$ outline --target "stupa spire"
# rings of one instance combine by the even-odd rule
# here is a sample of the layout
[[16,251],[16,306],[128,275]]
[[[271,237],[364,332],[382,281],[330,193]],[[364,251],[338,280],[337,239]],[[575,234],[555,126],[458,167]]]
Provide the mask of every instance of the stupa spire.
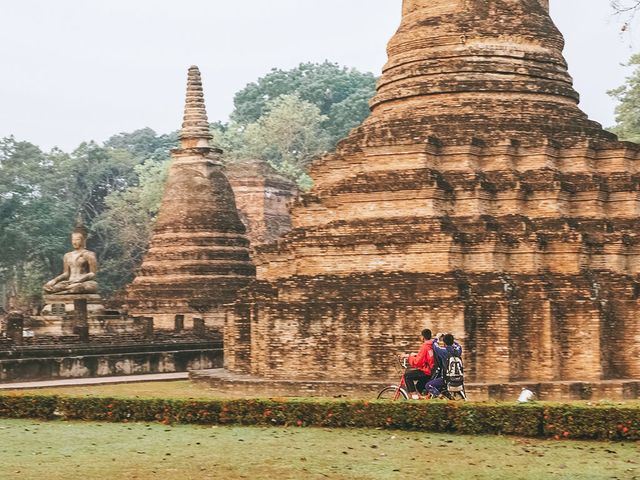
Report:
[[209,142],[212,137],[209,130],[209,124],[207,116],[202,83],[200,72],[198,67],[194,65],[189,68],[184,117],[180,138],[182,148],[205,147],[209,147]]

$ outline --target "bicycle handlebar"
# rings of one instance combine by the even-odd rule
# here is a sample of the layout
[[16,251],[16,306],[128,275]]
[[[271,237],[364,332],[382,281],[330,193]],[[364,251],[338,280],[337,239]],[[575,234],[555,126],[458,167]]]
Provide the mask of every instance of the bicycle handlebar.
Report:
[[404,370],[405,370],[411,367],[410,366],[408,362],[408,357],[406,356],[397,355],[395,356],[396,362],[396,366],[398,366]]

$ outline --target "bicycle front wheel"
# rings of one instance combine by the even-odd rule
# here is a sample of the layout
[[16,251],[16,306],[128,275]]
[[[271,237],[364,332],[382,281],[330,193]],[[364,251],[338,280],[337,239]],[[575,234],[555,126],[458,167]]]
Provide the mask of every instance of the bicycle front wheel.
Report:
[[378,400],[408,400],[408,395],[405,390],[398,386],[389,386],[380,391],[377,397]]

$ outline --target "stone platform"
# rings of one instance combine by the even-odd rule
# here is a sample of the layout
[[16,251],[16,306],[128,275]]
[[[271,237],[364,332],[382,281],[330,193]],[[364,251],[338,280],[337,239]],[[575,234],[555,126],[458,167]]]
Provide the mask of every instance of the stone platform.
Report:
[[72,314],[75,312],[74,301],[79,300],[87,300],[87,310],[89,315],[98,315],[103,313],[105,309],[103,305],[101,296],[97,294],[63,294],[61,295],[44,295],[45,306],[41,313],[44,316],[61,316],[67,314]]
[[159,374],[185,372],[192,370],[221,367],[223,361],[222,342],[214,337],[204,338],[181,334],[156,333],[153,338],[147,339],[130,334],[98,336],[91,336],[91,343],[83,343],[78,336],[28,338],[23,345],[16,345],[0,337],[0,383],[9,383],[67,379],[108,377],[149,374]]
[[25,390],[70,387],[82,387],[108,385],[156,382],[179,381],[184,380],[188,378],[188,372],[171,373],[149,374],[122,376],[91,378],[77,378],[57,380],[39,381],[32,381],[12,383],[0,383],[0,391],[5,390]]
[[[397,379],[379,382],[357,381],[348,382],[342,381],[267,379],[261,377],[231,373],[223,369],[191,371],[189,376],[192,381],[203,384],[220,392],[235,394],[239,397],[276,397],[281,396],[310,397],[340,397],[373,399],[381,389],[397,382]],[[536,394],[536,399],[545,401],[592,400],[610,400],[614,401],[638,399],[640,391],[640,380],[612,380],[597,382],[555,382],[533,383],[520,382],[508,383],[470,383],[466,385],[469,400],[476,401],[501,400],[516,400],[523,388],[528,388]]]
[[[74,334],[77,321],[72,313],[59,316],[52,315],[28,317],[25,326],[31,330],[36,336],[65,336]],[[99,335],[136,333],[140,327],[135,321],[116,314],[104,315],[90,314],[87,320],[90,335]]]

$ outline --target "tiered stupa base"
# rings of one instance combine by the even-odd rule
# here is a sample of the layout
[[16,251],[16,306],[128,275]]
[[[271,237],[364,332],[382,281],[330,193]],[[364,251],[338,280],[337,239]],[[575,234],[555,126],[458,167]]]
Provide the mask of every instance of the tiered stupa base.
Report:
[[190,279],[186,278],[176,279],[176,284],[145,282],[139,282],[130,288],[128,301],[129,315],[136,317],[152,317],[154,321],[154,327],[166,330],[171,330],[175,328],[175,320],[177,315],[182,316],[184,328],[192,329],[194,317],[204,319],[207,326],[215,329],[222,330],[227,309],[227,305],[233,303],[239,290],[246,286],[248,282],[244,277],[233,279],[226,276],[221,278],[213,277],[207,280],[200,277]]
[[[229,369],[277,379],[348,379],[356,370],[358,378],[375,381],[393,370],[394,355],[417,350],[416,333],[425,328],[454,332],[464,345],[468,381],[482,382],[543,381],[595,381],[618,378],[640,378],[640,323],[640,290],[639,183],[635,181],[638,164],[638,148],[623,143],[578,144],[566,149],[549,143],[538,147],[520,147],[515,141],[489,148],[477,140],[465,147],[444,145],[434,141],[425,146],[398,145],[343,157],[331,157],[316,166],[316,190],[294,212],[294,229],[283,241],[258,248],[258,275],[272,280],[259,282],[242,300],[225,333],[226,364]],[[349,179],[335,182],[344,174],[341,165],[350,170]]]

